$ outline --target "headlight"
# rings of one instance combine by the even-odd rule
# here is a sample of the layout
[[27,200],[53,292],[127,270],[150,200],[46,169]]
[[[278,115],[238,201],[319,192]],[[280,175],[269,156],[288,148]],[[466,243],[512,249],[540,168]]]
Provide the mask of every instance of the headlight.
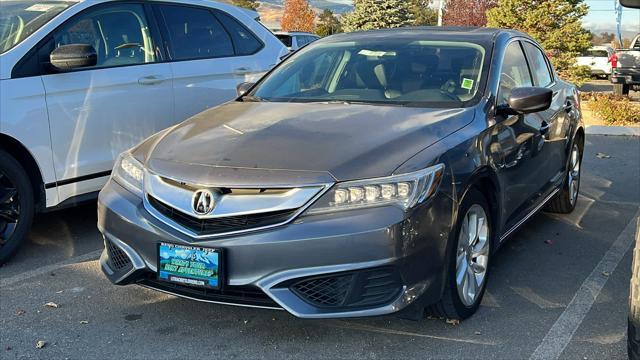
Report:
[[424,201],[433,195],[439,186],[444,169],[444,164],[439,164],[416,172],[381,178],[354,181],[339,183],[324,195],[308,210],[306,214],[313,214],[386,205],[395,205],[406,210]]
[[119,157],[112,172],[112,177],[116,182],[135,194],[141,196],[142,196],[143,182],[143,165],[132,156],[129,152],[125,152]]

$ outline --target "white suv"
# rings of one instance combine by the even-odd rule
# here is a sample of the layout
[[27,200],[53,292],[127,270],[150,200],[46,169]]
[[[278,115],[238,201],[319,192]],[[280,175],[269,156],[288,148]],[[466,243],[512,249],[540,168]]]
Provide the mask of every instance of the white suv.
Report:
[[59,208],[93,198],[106,181],[117,155],[149,136],[204,110],[230,100],[236,96],[236,85],[245,82],[254,82],[286,55],[288,51],[274,35],[255,20],[255,14],[229,5],[205,0],[121,1],[90,0],[82,1],[0,1],[0,263],[5,262],[23,240],[29,230],[34,212]]

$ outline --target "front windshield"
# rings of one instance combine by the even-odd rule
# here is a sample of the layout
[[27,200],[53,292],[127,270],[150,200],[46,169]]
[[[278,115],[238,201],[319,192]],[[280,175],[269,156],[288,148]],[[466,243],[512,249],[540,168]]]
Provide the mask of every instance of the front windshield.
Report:
[[68,1],[0,1],[0,54],[9,50],[21,42],[65,9],[74,4],[74,2]]
[[431,107],[460,107],[475,97],[479,92],[486,52],[482,46],[468,42],[419,40],[411,39],[374,39],[344,42],[322,42],[311,45],[288,59],[256,87],[249,98],[262,101],[281,102],[338,102],[377,103]]

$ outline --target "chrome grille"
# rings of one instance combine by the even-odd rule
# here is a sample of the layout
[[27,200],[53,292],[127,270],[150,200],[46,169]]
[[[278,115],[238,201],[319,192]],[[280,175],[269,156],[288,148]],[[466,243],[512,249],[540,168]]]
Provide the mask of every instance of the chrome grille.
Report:
[[244,215],[204,219],[200,219],[183,213],[148,195],[148,201],[150,205],[162,215],[183,227],[199,235],[213,235],[221,233],[249,230],[279,224],[287,221],[296,213],[297,209]]

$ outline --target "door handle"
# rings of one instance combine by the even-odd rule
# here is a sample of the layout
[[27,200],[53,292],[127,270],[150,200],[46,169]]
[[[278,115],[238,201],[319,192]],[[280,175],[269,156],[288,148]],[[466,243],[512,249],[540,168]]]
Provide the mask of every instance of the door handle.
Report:
[[138,83],[141,85],[153,85],[158,84],[163,82],[164,80],[165,79],[160,76],[154,75],[150,75],[148,76],[142,77],[138,79]]
[[573,104],[571,102],[567,102],[564,106],[563,108],[565,112],[570,113],[573,109]]
[[545,121],[543,121],[541,126],[539,130],[541,135],[543,135],[547,134],[549,130],[551,125]]
[[248,67],[242,67],[234,69],[234,74],[240,75],[244,75],[252,72],[252,69]]

